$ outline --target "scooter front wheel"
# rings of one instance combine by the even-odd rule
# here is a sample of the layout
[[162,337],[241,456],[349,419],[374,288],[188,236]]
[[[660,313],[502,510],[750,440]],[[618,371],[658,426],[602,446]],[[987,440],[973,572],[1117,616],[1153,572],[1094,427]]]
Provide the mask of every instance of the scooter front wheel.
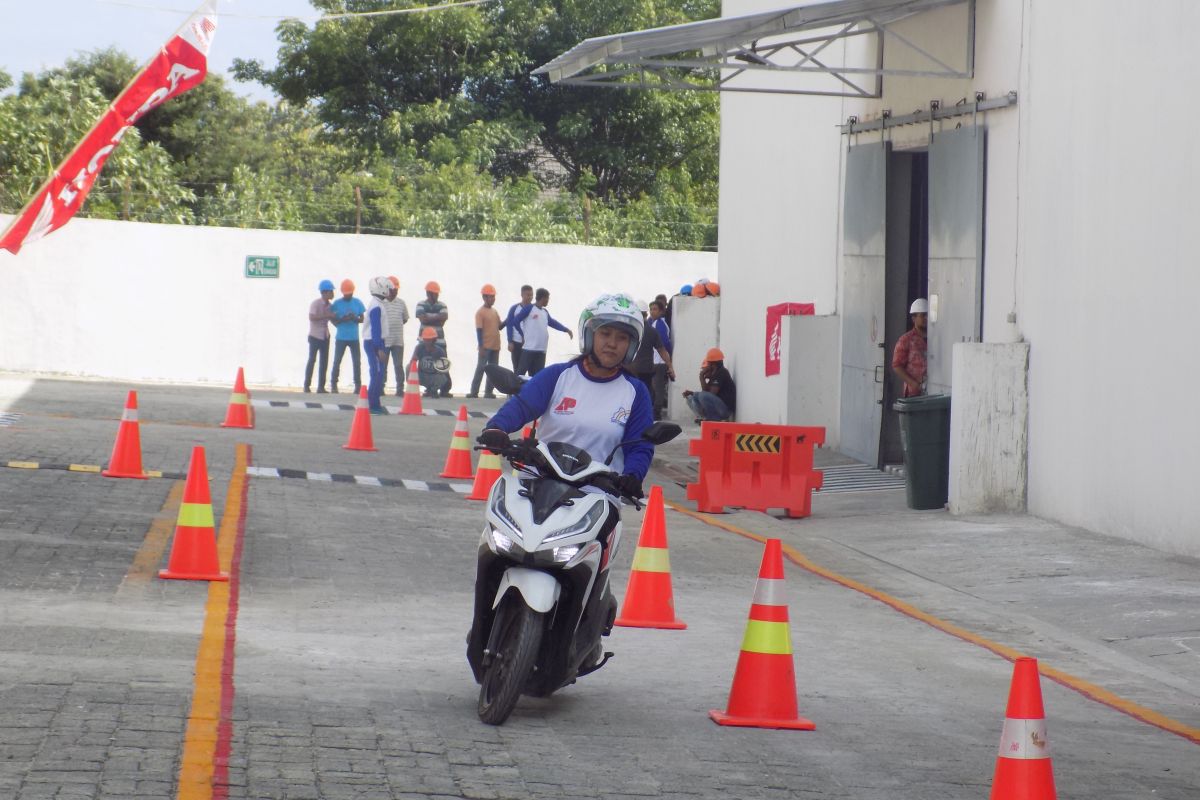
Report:
[[543,614],[530,609],[518,595],[511,595],[501,603],[494,620],[495,636],[491,638],[495,643],[495,650],[483,674],[477,709],[479,718],[487,724],[501,725],[514,709],[523,687],[533,670],[542,634]]

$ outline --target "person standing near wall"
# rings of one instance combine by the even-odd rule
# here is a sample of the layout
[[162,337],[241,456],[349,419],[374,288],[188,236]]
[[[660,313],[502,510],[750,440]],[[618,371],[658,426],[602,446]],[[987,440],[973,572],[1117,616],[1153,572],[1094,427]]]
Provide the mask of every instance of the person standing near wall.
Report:
[[331,280],[321,280],[319,287],[320,296],[310,304],[308,317],[310,324],[308,337],[309,351],[305,372],[303,387],[305,393],[310,393],[314,366],[319,357],[317,393],[326,393],[326,382],[328,367],[329,341],[329,324],[334,318],[330,305],[334,294],[334,286]]
[[[466,396],[470,398],[477,397],[486,366],[498,364],[500,345],[500,333],[501,321],[498,313],[494,308],[496,293],[495,286],[486,283],[481,289],[483,304],[475,313],[475,321],[478,349],[477,365],[469,392]],[[484,398],[495,398],[491,377],[487,376],[486,380]]]
[[571,330],[552,318],[547,310],[550,294],[546,288],[537,288],[535,303],[525,308],[516,315],[515,323],[521,331],[523,338],[520,366],[517,370],[518,375],[526,374],[532,377],[545,367],[546,351],[548,344],[548,329],[552,328],[567,333],[568,337],[573,339],[573,334]]
[[330,304],[336,331],[336,344],[330,380],[331,392],[337,394],[341,361],[346,350],[350,350],[353,368],[354,392],[359,394],[361,387],[361,370],[359,340],[359,327],[366,309],[362,301],[354,297],[355,285],[351,279],[344,279],[341,284],[342,297]]
[[[653,354],[653,373],[652,394],[655,420],[661,420],[667,403],[668,389],[668,379],[673,376],[673,369],[656,350]],[[649,323],[658,335],[663,348],[673,357],[673,346],[670,334],[670,328],[664,316],[666,303],[665,298],[661,300],[657,298],[649,304]]]
[[368,399],[370,412],[379,415],[388,414],[382,404],[381,399],[383,391],[385,363],[388,357],[388,351],[385,343],[388,335],[388,318],[385,309],[385,304],[394,290],[387,276],[377,276],[369,280],[369,291],[372,298],[365,314],[363,345],[366,354],[369,371]]
[[910,311],[913,327],[899,338],[895,347],[891,367],[904,383],[902,397],[913,397],[925,394],[925,383],[927,372],[927,329],[928,303],[925,298],[919,298],[911,304]]
[[696,422],[707,421],[723,421],[732,419],[736,409],[736,386],[728,370],[723,364],[724,358],[723,352],[718,348],[710,348],[701,367],[699,378],[701,391],[697,392],[686,390],[682,393],[689,406],[696,415]]
[[405,301],[397,296],[401,284],[396,276],[388,276],[392,289],[389,299],[384,303],[384,310],[388,320],[388,331],[385,340],[385,357],[383,361],[383,385],[386,392],[389,355],[392,363],[396,386],[395,394],[401,397],[405,383],[403,327],[409,319],[409,313]]
[[523,285],[521,289],[521,300],[511,306],[501,327],[505,329],[512,365],[512,370],[520,375],[520,363],[524,340],[520,326],[516,321],[516,316],[532,305],[534,296],[533,286]]
[[[644,301],[638,301],[638,308],[643,318],[644,333],[634,357],[630,369],[646,386],[648,392],[653,399],[653,391],[656,357],[665,365],[668,377],[675,379],[670,355],[664,346],[654,326],[646,323],[649,307]],[[656,407],[656,400],[652,400],[652,406]]]
[[416,318],[421,322],[420,334],[424,342],[424,329],[429,328],[435,329],[435,342],[445,351],[446,345],[443,326],[448,319],[447,305],[439,301],[440,285],[435,281],[430,281],[425,285],[426,299],[417,304],[415,311]]

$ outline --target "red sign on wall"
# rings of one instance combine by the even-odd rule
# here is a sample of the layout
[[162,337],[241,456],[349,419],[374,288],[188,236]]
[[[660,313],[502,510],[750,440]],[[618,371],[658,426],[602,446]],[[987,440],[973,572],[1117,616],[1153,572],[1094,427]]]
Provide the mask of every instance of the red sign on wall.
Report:
[[782,303],[767,307],[766,312],[766,324],[765,375],[770,376],[779,374],[781,369],[782,341],[782,317],[790,315],[811,315],[815,313],[814,303]]

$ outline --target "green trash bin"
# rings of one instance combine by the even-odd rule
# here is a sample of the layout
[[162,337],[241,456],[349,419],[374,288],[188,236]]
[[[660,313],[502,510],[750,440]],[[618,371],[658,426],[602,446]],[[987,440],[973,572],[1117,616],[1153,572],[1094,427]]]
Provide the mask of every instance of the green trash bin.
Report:
[[902,447],[904,452],[907,502],[909,508],[923,510],[944,508],[948,497],[950,422],[950,407],[951,399],[949,395],[931,395],[899,399],[892,407],[899,415]]

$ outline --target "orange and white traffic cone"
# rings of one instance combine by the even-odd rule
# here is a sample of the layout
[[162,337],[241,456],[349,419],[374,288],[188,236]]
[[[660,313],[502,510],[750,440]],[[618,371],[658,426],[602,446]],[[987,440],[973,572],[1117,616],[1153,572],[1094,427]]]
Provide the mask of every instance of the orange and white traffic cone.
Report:
[[136,391],[129,391],[108,467],[102,473],[105,477],[147,479],[142,462],[138,416],[137,395]]
[[250,404],[250,397],[245,385],[243,368],[239,366],[227,411],[225,421],[221,423],[221,427],[244,428],[254,428]]
[[414,358],[410,363],[400,414],[405,415],[423,415],[420,386],[418,377],[417,362]]
[[488,499],[492,486],[501,474],[502,464],[499,456],[488,450],[482,450],[480,456],[471,493],[466,496],[467,500],[483,501]]
[[470,452],[471,454],[468,424],[468,410],[465,404],[460,406],[455,427],[444,468],[439,477],[448,478],[462,478],[469,479],[473,477]]
[[368,391],[366,386],[362,386],[355,410],[352,425],[347,443],[343,445],[344,449],[364,451],[376,451],[377,449],[374,445],[368,398]]
[[779,539],[768,539],[766,545],[747,625],[726,711],[711,710],[708,715],[719,725],[801,730],[815,730],[815,723],[798,715],[796,687],[787,608],[782,596],[784,579],[781,543]]
[[687,624],[675,618],[662,490],[658,485],[652,487],[647,505],[633,562],[621,614],[615,621],[615,625],[625,627],[672,629],[685,629]]
[[161,579],[229,581],[229,573],[221,572],[218,558],[215,527],[209,488],[205,452],[203,446],[194,446],[167,568],[158,572]]
[[1021,657],[1015,661],[1004,723],[990,796],[990,800],[1055,800],[1056,796],[1037,662],[1035,658]]

